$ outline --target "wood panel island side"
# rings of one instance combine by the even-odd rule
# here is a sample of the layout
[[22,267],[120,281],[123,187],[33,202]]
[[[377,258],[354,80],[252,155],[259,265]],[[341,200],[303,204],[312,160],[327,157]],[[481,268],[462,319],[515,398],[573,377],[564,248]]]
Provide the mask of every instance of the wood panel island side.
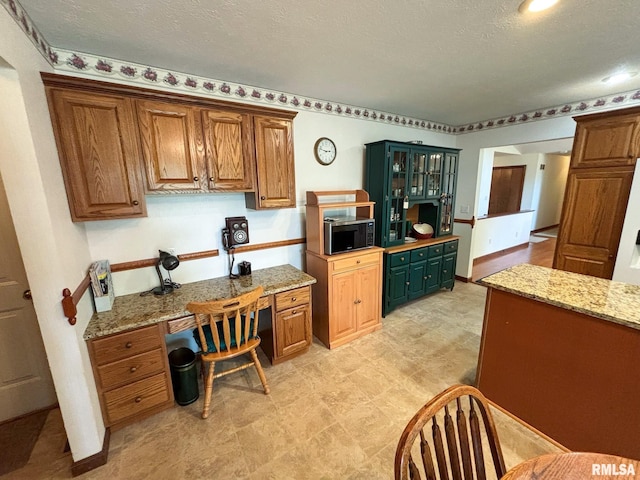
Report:
[[480,282],[488,288],[481,344],[475,384],[491,401],[573,451],[593,451],[640,459],[640,410],[637,405],[640,394],[640,286],[632,285],[548,268],[522,264],[486,277]]

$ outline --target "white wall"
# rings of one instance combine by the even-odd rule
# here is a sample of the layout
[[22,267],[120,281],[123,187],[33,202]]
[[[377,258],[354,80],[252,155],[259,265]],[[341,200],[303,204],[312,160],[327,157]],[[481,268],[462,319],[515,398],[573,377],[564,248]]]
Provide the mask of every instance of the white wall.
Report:
[[532,230],[535,230],[559,224],[568,174],[570,160],[570,156],[566,155],[558,155],[544,154],[541,163],[545,165],[545,170],[537,169],[536,190],[533,195],[534,199],[532,207],[535,211],[532,223]]
[[636,245],[636,240],[640,230],[640,215],[637,213],[640,208],[640,159],[636,164],[634,176],[620,242],[616,262],[612,279],[636,285],[640,285],[640,245]]
[[524,243],[528,243],[533,212],[526,212],[485,218],[477,221],[475,228],[472,260],[489,254],[510,248]]
[[63,314],[60,301],[63,288],[68,287],[73,290],[84,276],[90,258],[88,245],[83,227],[71,223],[45,96],[39,73],[51,69],[7,12],[0,7],[0,167],[28,279],[33,295],[33,300],[73,458],[77,461],[101,450],[104,430],[90,364],[85,345],[81,338],[91,313],[91,304],[87,296],[80,302],[77,326],[70,326]]

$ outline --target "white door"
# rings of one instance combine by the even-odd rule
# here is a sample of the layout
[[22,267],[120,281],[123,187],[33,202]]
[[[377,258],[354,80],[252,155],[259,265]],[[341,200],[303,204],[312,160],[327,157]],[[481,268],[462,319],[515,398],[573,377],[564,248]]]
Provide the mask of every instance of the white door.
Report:
[[1,176],[0,177],[0,422],[55,404],[57,400],[34,308],[28,294],[29,288],[15,231]]

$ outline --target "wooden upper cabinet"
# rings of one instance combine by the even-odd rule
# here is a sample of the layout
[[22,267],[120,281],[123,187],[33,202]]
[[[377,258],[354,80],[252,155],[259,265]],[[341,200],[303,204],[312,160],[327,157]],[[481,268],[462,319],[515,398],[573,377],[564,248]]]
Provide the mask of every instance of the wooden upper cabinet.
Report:
[[608,279],[612,278],[635,167],[623,167],[614,170],[610,168],[572,169],[568,178],[553,267],[559,269]]
[[197,110],[192,107],[173,103],[144,100],[138,100],[137,104],[139,128],[147,180],[147,190],[152,191],[169,191],[173,190],[192,191],[203,191],[203,151],[199,124],[197,120]]
[[251,128],[251,116],[247,114],[218,110],[204,109],[201,113],[206,151],[205,158],[209,189],[213,191],[251,191],[254,187],[254,156],[251,148],[253,143]]
[[262,116],[253,116],[254,128],[257,176],[257,189],[254,197],[247,196],[247,207],[261,209],[295,207],[296,201],[295,179],[293,145],[292,120]]
[[580,168],[635,165],[636,160],[640,154],[640,112],[623,115],[618,114],[614,111],[585,117],[576,117],[577,124],[571,161],[571,168]]
[[72,218],[74,222],[80,221],[147,216],[139,161],[140,155],[132,100],[114,95],[104,95],[47,87],[46,91]]

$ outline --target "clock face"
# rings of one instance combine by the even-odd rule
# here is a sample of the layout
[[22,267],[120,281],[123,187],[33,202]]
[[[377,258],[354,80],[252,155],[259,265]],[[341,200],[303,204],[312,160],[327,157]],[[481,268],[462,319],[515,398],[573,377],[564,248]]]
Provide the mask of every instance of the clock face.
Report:
[[335,145],[333,141],[325,137],[323,137],[318,139],[315,145],[315,154],[317,161],[323,165],[328,165],[332,163],[336,158],[337,150]]

